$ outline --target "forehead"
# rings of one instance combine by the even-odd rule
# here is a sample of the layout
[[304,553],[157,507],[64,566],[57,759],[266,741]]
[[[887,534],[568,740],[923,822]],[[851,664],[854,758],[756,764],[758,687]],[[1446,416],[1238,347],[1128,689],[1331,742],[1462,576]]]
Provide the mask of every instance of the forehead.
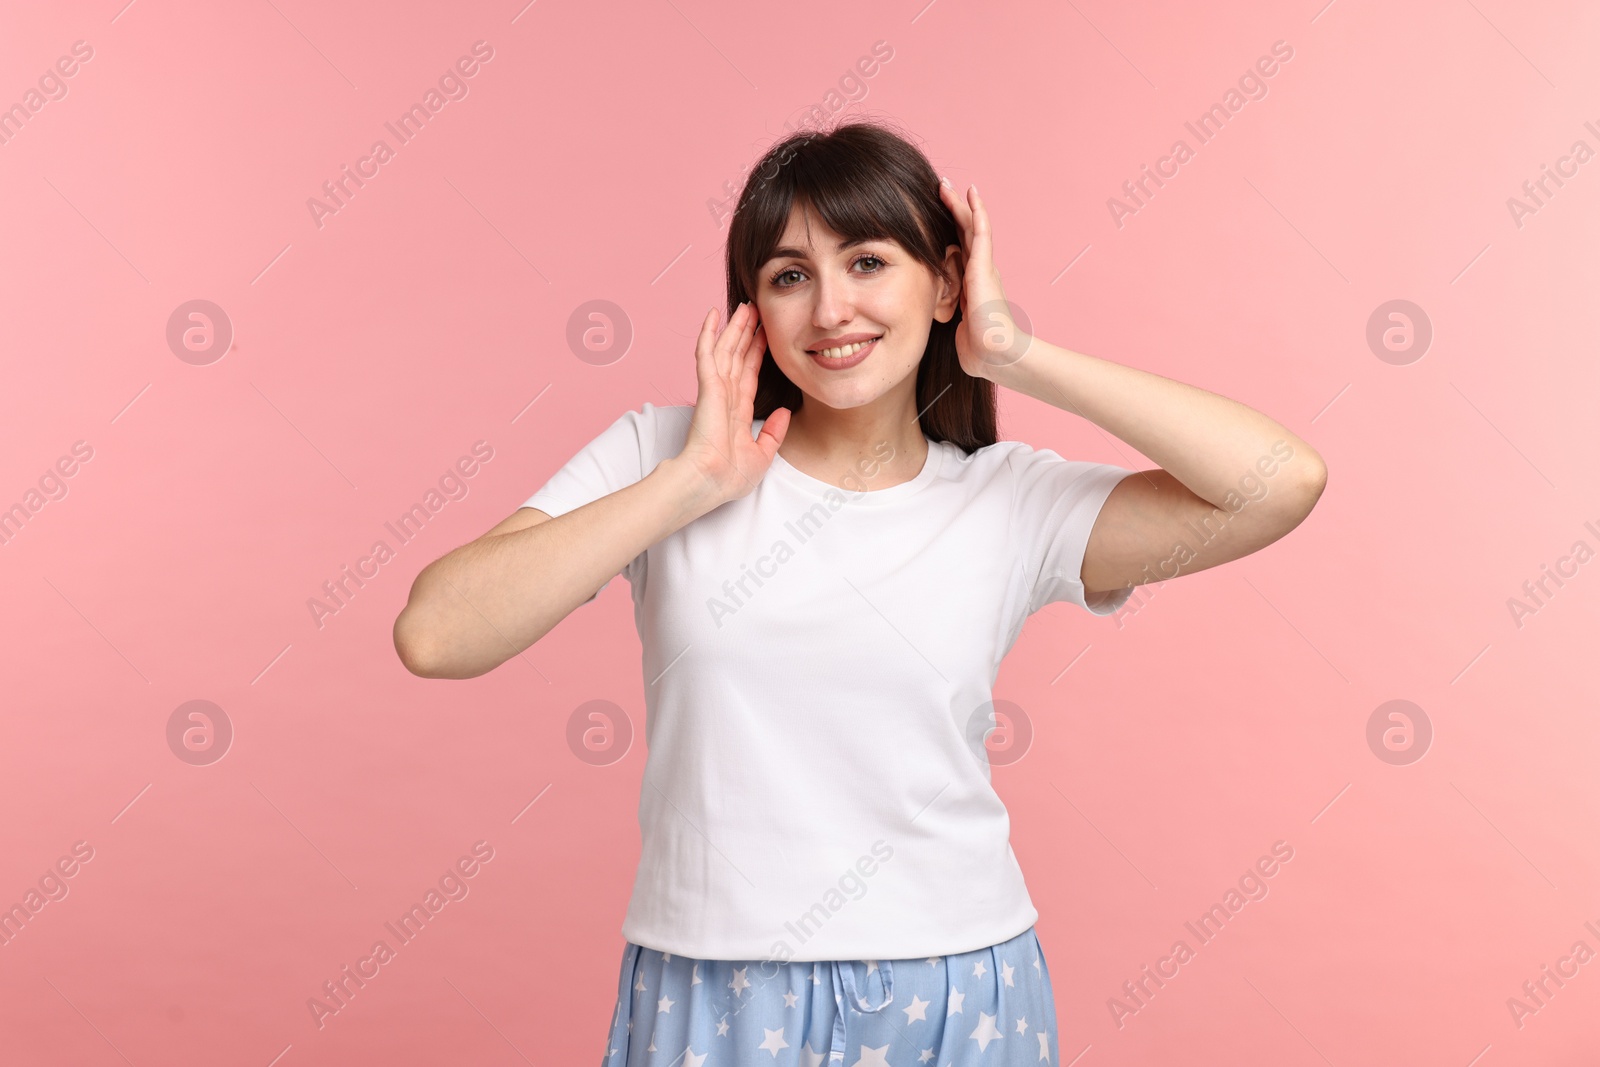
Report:
[[888,237],[845,238],[828,226],[816,211],[798,202],[791,209],[784,229],[769,259],[823,257],[840,254],[867,243],[878,242],[896,245],[895,239]]

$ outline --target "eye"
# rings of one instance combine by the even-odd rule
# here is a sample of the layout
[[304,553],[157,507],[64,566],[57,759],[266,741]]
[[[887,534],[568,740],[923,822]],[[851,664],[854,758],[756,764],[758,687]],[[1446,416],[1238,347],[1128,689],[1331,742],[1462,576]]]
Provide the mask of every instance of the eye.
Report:
[[[780,281],[786,276],[792,274],[804,274],[796,267],[791,266],[780,269],[769,278],[769,284],[780,289],[788,288],[797,283]],[[863,253],[851,262],[853,267],[865,261],[869,261],[876,265],[871,269],[864,272],[870,274],[877,273],[881,271],[886,262],[883,258],[870,253]]]

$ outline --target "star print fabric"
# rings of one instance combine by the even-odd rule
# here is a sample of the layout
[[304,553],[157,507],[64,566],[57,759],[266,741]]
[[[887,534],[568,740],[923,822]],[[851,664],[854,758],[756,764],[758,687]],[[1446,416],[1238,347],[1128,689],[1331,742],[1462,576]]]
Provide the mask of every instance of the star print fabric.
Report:
[[952,955],[910,959],[829,961],[698,960],[625,943],[617,1002],[601,1067],[963,1067],[1021,1067],[1056,1063],[1056,1020],[1049,972],[1033,926],[1020,935],[993,946]]

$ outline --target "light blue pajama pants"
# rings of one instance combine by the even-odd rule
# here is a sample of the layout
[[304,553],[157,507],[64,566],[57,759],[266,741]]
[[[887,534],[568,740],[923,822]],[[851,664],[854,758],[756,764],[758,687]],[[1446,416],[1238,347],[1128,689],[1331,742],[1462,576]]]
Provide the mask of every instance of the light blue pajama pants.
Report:
[[1033,927],[1012,939],[992,946],[945,957],[807,962],[697,960],[625,943],[617,1002],[601,1067],[1021,1067],[1056,1063],[1056,1019],[1048,969]]

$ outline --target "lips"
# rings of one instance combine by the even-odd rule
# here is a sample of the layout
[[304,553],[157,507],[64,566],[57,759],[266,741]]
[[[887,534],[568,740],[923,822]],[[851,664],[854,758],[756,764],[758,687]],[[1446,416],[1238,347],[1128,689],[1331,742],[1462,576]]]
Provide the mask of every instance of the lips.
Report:
[[845,350],[846,354],[834,359],[823,355],[818,351],[808,351],[808,355],[821,367],[833,370],[845,369],[859,363],[875,350],[877,341],[882,337],[869,336],[869,338],[855,343],[843,344],[836,342],[829,346],[829,351]]

